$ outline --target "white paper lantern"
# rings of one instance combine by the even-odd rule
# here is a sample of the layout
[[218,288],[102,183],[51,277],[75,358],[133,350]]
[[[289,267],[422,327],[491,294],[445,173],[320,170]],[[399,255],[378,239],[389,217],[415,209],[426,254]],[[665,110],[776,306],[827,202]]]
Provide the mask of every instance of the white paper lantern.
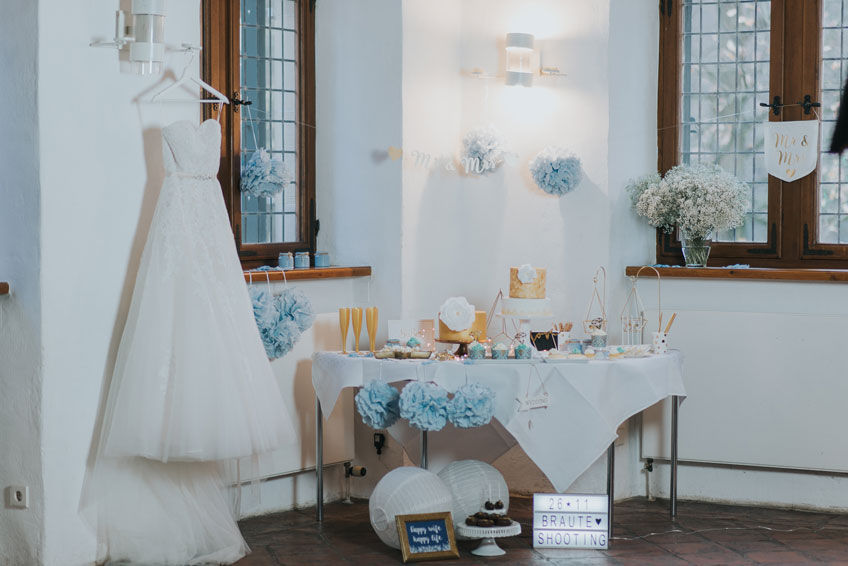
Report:
[[467,517],[483,509],[484,504],[488,500],[494,503],[499,500],[504,503],[504,513],[509,509],[509,494],[507,485],[501,473],[491,465],[477,460],[454,461],[439,472],[438,476],[444,481],[451,493],[453,500],[452,518],[455,525],[463,524]]
[[369,507],[371,524],[380,539],[389,546],[399,550],[400,546],[395,520],[396,515],[442,512],[450,511],[452,507],[452,498],[449,489],[437,475],[421,468],[413,467],[402,467],[391,471],[379,481],[370,498]]

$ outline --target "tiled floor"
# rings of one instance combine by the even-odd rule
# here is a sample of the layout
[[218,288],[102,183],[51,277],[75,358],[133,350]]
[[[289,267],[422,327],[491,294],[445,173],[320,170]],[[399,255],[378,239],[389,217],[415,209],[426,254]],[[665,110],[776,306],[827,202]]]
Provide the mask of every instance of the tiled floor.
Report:
[[[516,566],[545,565],[593,566],[608,565],[688,565],[715,566],[751,564],[787,565],[816,564],[848,565],[848,515],[788,511],[683,502],[679,505],[677,522],[671,522],[664,503],[636,499],[617,504],[615,510],[615,532],[610,551],[561,550],[553,551],[534,551],[531,546],[531,502],[527,499],[512,498],[510,515],[523,524],[522,536],[499,541],[508,554],[502,557],[482,558],[469,553],[478,543],[459,541],[461,560],[441,561],[435,564],[507,564]],[[370,527],[367,501],[356,501],[353,506],[337,503],[326,506],[324,525],[319,527],[314,518],[314,508],[245,520],[240,526],[253,551],[237,566],[317,565],[402,565],[400,552],[383,545]],[[672,529],[698,532],[691,534],[673,533],[632,540],[625,539]]]

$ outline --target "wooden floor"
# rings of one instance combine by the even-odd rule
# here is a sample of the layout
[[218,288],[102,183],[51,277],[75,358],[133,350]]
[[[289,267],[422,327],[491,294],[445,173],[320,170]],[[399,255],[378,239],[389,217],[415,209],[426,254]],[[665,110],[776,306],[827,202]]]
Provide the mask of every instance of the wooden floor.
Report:
[[[682,565],[788,565],[817,564],[848,565],[848,515],[844,515],[680,502],[677,521],[670,521],[665,503],[635,499],[617,504],[615,510],[615,530],[611,548],[606,551],[561,550],[553,551],[534,551],[531,546],[531,500],[512,498],[509,515],[523,524],[522,536],[499,541],[507,552],[506,556],[491,558],[476,557],[469,552],[478,543],[459,541],[461,559],[434,564],[507,564],[517,566]],[[384,546],[370,527],[367,501],[357,501],[352,505],[337,503],[325,506],[325,521],[321,527],[314,520],[314,508],[249,519],[241,523],[243,534],[254,552],[236,564],[240,566],[326,565],[402,565],[400,552]],[[675,533],[644,536],[678,528],[691,534]]]

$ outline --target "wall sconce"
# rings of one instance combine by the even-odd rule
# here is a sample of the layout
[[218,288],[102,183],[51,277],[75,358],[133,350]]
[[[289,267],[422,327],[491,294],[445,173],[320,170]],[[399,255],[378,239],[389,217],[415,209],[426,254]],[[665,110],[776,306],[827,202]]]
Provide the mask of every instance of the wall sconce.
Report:
[[98,41],[91,43],[92,47],[111,47],[121,50],[129,45],[129,59],[133,71],[142,75],[160,73],[165,53],[164,33],[165,29],[165,19],[164,0],[133,0],[130,15],[131,23],[127,25],[127,13],[123,11],[116,12],[116,28],[114,41]]
[[132,15],[133,19],[132,34],[133,40],[130,44],[129,58],[135,71],[142,75],[160,73],[165,53],[164,35],[165,23],[164,0],[132,0]]
[[534,35],[526,33],[508,33],[506,39],[506,68],[505,83],[509,86],[523,86],[527,87],[532,86],[534,73],[531,67],[531,63],[534,47]]

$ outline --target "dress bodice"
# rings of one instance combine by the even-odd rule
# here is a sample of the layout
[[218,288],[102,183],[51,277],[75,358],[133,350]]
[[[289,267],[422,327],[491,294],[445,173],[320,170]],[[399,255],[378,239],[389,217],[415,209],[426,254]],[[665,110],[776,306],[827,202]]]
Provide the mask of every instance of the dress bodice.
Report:
[[214,177],[219,170],[221,135],[220,124],[214,120],[206,120],[199,127],[189,121],[178,121],[163,128],[163,156],[166,174],[193,177]]

